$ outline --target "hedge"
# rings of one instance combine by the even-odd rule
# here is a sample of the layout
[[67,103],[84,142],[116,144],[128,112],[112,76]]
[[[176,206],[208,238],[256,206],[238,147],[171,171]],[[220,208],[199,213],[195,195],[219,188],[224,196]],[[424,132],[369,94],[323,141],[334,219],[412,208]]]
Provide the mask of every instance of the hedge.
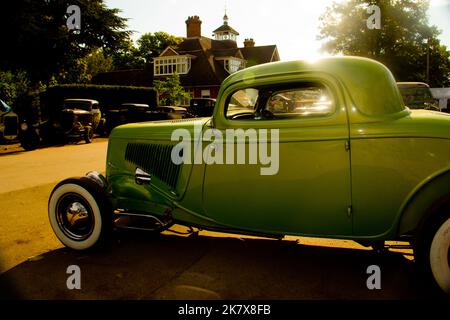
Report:
[[67,85],[58,85],[49,87],[46,91],[41,94],[41,104],[48,113],[58,112],[62,108],[64,99],[77,98],[98,100],[101,108],[103,112],[119,106],[123,103],[140,103],[147,104],[151,107],[157,107],[157,95],[155,90],[150,87],[136,87],[126,86],[104,85],[91,85],[69,84]]

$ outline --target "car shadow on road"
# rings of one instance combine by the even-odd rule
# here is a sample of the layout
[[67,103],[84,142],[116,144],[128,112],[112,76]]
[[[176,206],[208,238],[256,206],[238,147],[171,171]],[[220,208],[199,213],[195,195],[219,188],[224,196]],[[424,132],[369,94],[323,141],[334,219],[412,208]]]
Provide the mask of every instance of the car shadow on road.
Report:
[[[53,251],[19,265],[0,276],[0,299],[7,299],[425,299],[432,299],[437,292],[429,293],[417,280],[413,262],[398,253],[377,254],[372,251],[303,245],[295,241],[258,239],[247,239],[205,236],[201,235],[186,237],[171,235],[150,236],[140,233],[121,232],[115,235],[114,240],[107,248],[96,252],[77,252],[65,248]],[[367,285],[367,267],[375,264],[381,269],[381,290],[368,290]],[[69,265],[78,265],[81,271],[81,289],[68,290],[66,283],[69,276],[66,272]]]

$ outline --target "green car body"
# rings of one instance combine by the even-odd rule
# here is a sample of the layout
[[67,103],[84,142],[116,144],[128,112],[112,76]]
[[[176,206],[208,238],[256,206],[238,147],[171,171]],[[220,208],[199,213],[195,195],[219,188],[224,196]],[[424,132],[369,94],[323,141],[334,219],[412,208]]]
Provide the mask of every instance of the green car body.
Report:
[[[222,84],[212,118],[201,118],[132,124],[117,127],[111,133],[108,146],[106,178],[108,191],[114,209],[169,218],[175,222],[217,230],[278,236],[287,235],[326,237],[367,241],[400,239],[414,234],[435,204],[448,201],[450,193],[450,116],[444,113],[422,110],[410,110],[404,106],[396,81],[386,67],[372,60],[354,57],[340,57],[311,62],[277,62],[244,69],[229,76]],[[279,161],[277,174],[261,176],[259,164],[173,164],[170,153],[178,142],[171,139],[175,129],[183,129],[191,134],[195,146],[200,153],[212,143],[201,134],[208,129],[225,134],[226,129],[279,129]],[[227,113],[230,97],[239,90],[302,85],[302,83],[318,83],[328,90],[333,105],[332,112],[326,115],[283,120],[272,119],[248,120],[231,119]],[[151,183],[136,183],[136,168],[142,169],[151,176]],[[251,140],[235,141],[250,149]]]
[[414,259],[421,273],[450,296],[450,115],[428,110],[411,110],[405,106],[394,78],[385,66],[372,60],[355,57],[339,57],[310,62],[278,62],[248,68],[230,75],[221,86],[212,117],[184,119],[131,124],[116,127],[111,133],[107,153],[106,178],[92,171],[84,177],[63,180],[53,190],[49,200],[49,221],[56,235],[66,246],[76,250],[85,250],[105,243],[114,227],[161,232],[175,223],[207,230],[280,238],[286,235],[350,239],[380,251],[391,247],[385,240],[401,240],[409,243],[401,247],[414,249]]

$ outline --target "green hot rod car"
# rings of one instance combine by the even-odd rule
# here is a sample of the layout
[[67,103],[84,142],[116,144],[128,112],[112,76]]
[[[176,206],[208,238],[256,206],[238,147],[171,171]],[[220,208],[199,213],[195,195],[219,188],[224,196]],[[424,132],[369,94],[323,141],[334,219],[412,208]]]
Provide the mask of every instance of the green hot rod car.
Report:
[[287,235],[350,239],[375,248],[385,248],[385,240],[408,241],[414,250],[417,265],[446,292],[450,293],[449,247],[450,243],[450,116],[444,113],[406,108],[394,78],[386,66],[369,59],[354,57],[335,57],[312,62],[278,62],[248,68],[230,75],[222,84],[212,117],[152,122],[119,126],[110,135],[106,164],[106,177],[92,171],[84,177],[64,180],[55,187],[49,199],[49,219],[54,232],[65,245],[76,250],[84,250],[104,243],[121,217],[147,219],[146,229],[161,231],[175,223],[217,231],[280,238]]

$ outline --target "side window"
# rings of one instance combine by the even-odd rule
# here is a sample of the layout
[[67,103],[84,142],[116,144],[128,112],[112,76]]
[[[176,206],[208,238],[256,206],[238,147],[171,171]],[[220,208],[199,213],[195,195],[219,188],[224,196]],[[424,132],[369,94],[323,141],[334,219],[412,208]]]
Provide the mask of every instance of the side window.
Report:
[[277,87],[248,88],[237,91],[229,98],[226,113],[227,118],[231,120],[271,120],[294,119],[328,116],[336,110],[329,90],[323,85],[316,83],[305,83],[275,88]]
[[315,85],[302,88],[300,88],[274,92],[269,98],[266,105],[265,110],[275,118],[278,119],[306,117],[326,116],[332,114],[334,111],[334,106],[328,90],[324,86]]

